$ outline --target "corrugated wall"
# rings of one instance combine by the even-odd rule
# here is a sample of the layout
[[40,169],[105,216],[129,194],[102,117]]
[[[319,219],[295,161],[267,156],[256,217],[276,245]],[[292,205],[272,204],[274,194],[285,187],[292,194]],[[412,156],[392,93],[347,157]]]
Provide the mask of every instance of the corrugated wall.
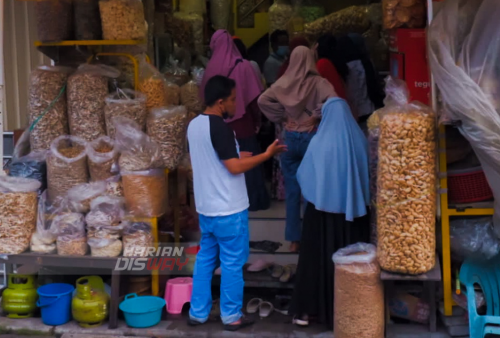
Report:
[[19,128],[23,128],[28,124],[27,112],[29,75],[31,70],[42,64],[50,64],[51,61],[37,50],[33,43],[37,39],[36,25],[36,21],[33,1],[11,0],[0,0],[4,7],[4,63],[5,81],[4,120],[4,130],[13,130]]

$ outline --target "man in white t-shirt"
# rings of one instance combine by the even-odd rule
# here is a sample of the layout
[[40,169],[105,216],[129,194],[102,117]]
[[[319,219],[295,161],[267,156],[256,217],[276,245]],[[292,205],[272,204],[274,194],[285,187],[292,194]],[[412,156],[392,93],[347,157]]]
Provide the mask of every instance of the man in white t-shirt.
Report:
[[211,280],[219,258],[222,270],[221,299],[221,317],[225,330],[234,331],[254,323],[242,316],[243,296],[243,267],[248,258],[249,250],[248,210],[249,204],[244,173],[270,159],[275,155],[286,151],[286,146],[278,144],[277,140],[268,148],[266,152],[256,156],[248,153],[240,153],[233,130],[224,122],[224,118],[234,116],[236,107],[235,81],[223,76],[214,76],[207,82],[204,95],[207,108],[204,113],[195,118],[188,127],[189,150],[191,158],[196,208],[198,212],[202,237],[194,271],[189,325],[196,326],[205,323],[208,319],[212,305],[211,288]]

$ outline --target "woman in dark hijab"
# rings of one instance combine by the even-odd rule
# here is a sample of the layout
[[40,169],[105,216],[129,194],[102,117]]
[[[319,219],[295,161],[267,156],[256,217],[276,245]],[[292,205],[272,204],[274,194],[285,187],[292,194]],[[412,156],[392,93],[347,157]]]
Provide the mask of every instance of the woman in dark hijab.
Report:
[[350,102],[356,110],[361,122],[365,121],[374,110],[383,107],[384,92],[379,80],[378,75],[369,56],[363,37],[358,34],[351,34],[348,36],[344,36],[338,39],[337,44],[337,51],[347,65],[349,72],[346,83],[347,87],[347,95]]

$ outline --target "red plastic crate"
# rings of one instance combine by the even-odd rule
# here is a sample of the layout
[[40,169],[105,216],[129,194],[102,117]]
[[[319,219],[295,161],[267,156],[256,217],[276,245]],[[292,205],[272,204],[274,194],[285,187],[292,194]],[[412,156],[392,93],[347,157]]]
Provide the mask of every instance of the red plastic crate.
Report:
[[481,167],[471,168],[471,169],[456,171],[448,171],[448,198],[451,203],[468,203],[484,201],[493,198],[493,194],[485,175]]

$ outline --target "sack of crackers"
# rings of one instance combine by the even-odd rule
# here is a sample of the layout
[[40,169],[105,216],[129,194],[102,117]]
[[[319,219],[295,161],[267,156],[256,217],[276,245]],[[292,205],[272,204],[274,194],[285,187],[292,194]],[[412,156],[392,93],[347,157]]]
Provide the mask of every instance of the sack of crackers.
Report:
[[424,0],[383,0],[382,4],[383,10],[383,24],[385,29],[391,29],[403,27],[406,28],[424,28],[426,24],[426,8]]

